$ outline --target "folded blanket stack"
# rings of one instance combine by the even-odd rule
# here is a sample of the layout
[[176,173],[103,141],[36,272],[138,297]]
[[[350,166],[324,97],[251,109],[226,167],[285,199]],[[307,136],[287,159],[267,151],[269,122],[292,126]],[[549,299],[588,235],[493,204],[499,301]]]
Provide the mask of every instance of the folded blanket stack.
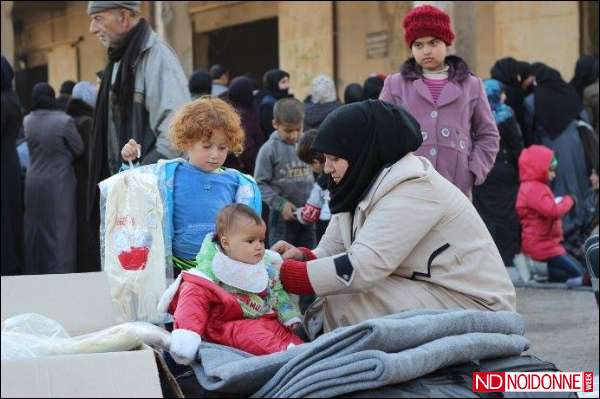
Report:
[[515,312],[491,312],[468,310],[415,310],[363,322],[353,326],[340,328],[322,336],[314,341],[283,352],[265,356],[254,356],[228,347],[207,343],[202,344],[198,353],[198,362],[193,365],[198,380],[205,389],[264,397],[331,397],[408,381],[423,376],[441,368],[470,361],[508,356],[519,355],[528,348],[528,341],[523,337],[524,325],[522,318]]

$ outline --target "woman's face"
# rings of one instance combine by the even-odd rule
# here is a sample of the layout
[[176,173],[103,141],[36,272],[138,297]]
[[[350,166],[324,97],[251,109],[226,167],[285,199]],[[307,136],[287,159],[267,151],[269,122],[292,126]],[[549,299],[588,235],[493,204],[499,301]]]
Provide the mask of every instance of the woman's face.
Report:
[[432,71],[437,70],[443,67],[445,59],[447,55],[447,46],[442,40],[429,36],[420,38],[414,41],[411,47],[412,54],[416,61],[423,69]]
[[280,90],[288,90],[290,87],[290,81],[289,77],[284,77],[279,81],[278,86]]
[[336,185],[342,180],[349,166],[349,164],[347,160],[337,157],[337,156],[325,154],[325,162],[324,171],[326,174],[330,174]]
[[532,85],[535,83],[535,76],[533,75],[531,75],[526,78],[526,79],[522,81],[521,86],[522,90],[526,90]]

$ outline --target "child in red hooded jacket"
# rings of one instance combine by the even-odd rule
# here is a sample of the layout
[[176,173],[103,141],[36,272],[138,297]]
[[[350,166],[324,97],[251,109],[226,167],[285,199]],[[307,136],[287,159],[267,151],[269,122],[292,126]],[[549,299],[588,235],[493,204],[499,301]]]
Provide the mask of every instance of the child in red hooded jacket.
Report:
[[549,184],[555,176],[555,171],[558,163],[552,150],[544,146],[538,145],[533,145],[522,151],[519,159],[519,172],[521,182],[517,198],[516,207],[522,230],[522,252],[537,261],[548,262],[549,281],[560,282],[565,282],[570,286],[579,286],[583,284],[584,269],[574,258],[568,255],[561,243],[563,240],[562,217],[569,212],[574,205],[574,197],[570,195],[555,198],[550,188]]

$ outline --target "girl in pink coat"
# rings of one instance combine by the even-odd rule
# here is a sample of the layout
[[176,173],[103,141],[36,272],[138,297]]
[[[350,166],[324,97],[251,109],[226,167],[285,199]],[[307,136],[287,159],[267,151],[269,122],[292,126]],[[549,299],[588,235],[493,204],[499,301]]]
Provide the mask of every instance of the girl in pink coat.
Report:
[[470,198],[473,186],[482,184],[493,165],[499,148],[499,134],[481,80],[473,75],[466,63],[460,57],[448,56],[448,49],[454,38],[449,16],[443,11],[433,6],[426,5],[415,8],[404,18],[405,40],[411,51],[413,56],[402,65],[401,72],[389,76],[385,81],[380,99],[406,108],[419,122],[424,143],[414,154],[427,157],[439,173],[454,184]]

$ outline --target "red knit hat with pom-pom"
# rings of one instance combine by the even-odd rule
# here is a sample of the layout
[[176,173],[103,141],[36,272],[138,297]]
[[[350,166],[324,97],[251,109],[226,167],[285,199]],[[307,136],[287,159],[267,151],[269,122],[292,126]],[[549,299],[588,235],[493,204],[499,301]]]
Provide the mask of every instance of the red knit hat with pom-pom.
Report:
[[428,5],[424,5],[415,8],[406,15],[403,21],[403,25],[405,32],[405,41],[409,47],[412,46],[412,43],[419,38],[429,36],[437,38],[443,41],[448,45],[451,45],[455,36],[451,26],[450,17],[442,10],[436,7]]

